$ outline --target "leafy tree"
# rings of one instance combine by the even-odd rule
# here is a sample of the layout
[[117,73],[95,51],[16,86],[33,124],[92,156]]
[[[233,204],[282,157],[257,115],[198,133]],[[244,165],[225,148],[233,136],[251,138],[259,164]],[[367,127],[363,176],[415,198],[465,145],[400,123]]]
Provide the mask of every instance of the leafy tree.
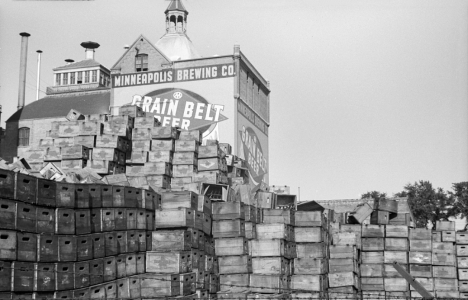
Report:
[[464,217],[468,219],[468,182],[462,182],[458,183],[454,183],[452,186],[453,191],[449,192],[452,197],[456,199],[455,200],[453,211],[455,215]]
[[382,199],[386,199],[387,198],[387,194],[386,193],[382,193],[374,190],[375,191],[372,191],[365,193],[361,195],[361,199],[368,199],[370,198],[376,200]]
[[456,212],[454,208],[455,198],[450,194],[446,192],[441,188],[435,189],[429,181],[422,181],[422,180],[413,184],[407,184],[402,192],[394,194],[398,197],[408,197],[409,204],[415,218],[416,227],[427,227],[431,222],[434,229],[436,222],[441,220],[448,221],[449,218],[455,216]]

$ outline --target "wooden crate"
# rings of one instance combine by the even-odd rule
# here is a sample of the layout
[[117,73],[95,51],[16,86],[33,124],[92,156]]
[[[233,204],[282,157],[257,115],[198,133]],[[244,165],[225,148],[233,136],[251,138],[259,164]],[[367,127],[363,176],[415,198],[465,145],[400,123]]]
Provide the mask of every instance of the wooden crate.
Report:
[[197,173],[198,171],[197,166],[195,165],[174,165],[173,168],[173,176],[176,177],[191,177]]
[[161,210],[155,210],[155,229],[164,228],[190,227],[195,227],[195,211],[190,209],[182,208],[181,209]]
[[[433,266],[433,277],[436,278],[457,278],[457,269],[455,266]],[[464,280],[468,279],[468,271],[463,274],[459,273],[461,272],[459,271],[464,269],[459,269],[458,272],[459,277],[458,277],[460,280]],[[464,275],[466,277],[461,277],[460,275]]]
[[350,223],[361,224],[363,223],[365,219],[369,217],[372,214],[373,210],[371,206],[367,203],[363,203],[357,207],[354,211],[350,213],[349,218]]
[[[386,298],[386,293],[390,293],[392,292],[378,291],[363,291],[362,294],[362,300],[385,300]],[[392,297],[387,297],[390,299],[392,299]]]
[[456,252],[456,250],[453,243],[449,242],[432,242],[432,252],[443,253],[452,254]]
[[298,227],[325,227],[327,223],[326,224],[326,220],[324,216],[321,212],[317,211],[296,211],[295,214],[295,223],[294,225]]
[[408,239],[406,238],[385,238],[385,250],[388,251],[409,251]]
[[401,264],[407,264],[408,262],[408,252],[404,251],[384,251],[384,263],[388,264],[392,263],[396,261]]
[[177,273],[185,273],[191,271],[191,262],[190,251],[183,251],[161,252],[149,252],[149,250],[146,254],[146,272],[153,273],[162,273],[166,274]]
[[385,236],[388,238],[392,237],[399,238],[408,238],[409,233],[408,228],[408,226],[404,225],[388,225],[386,226],[385,227]]
[[249,288],[251,292],[264,293],[281,293],[285,291],[289,290],[289,285],[286,276],[282,275],[273,275],[255,274],[251,274],[250,277],[250,288]]
[[[383,277],[386,278],[403,278],[400,273],[396,270],[393,263],[389,264],[387,262],[385,265],[384,263]],[[400,264],[400,266],[408,272],[408,265],[406,264]]]
[[288,269],[289,265],[288,260],[282,257],[276,256],[278,257],[252,257],[252,273],[259,274],[288,275],[289,271]]
[[410,245],[410,251],[430,251],[432,248],[432,240],[414,240],[410,239],[409,241]]
[[433,265],[446,266],[454,266],[456,265],[454,253],[443,253],[433,252],[432,255],[432,263]]
[[141,298],[150,298],[168,296],[176,296],[180,295],[179,274],[151,274],[147,273],[145,274],[139,275],[140,280],[141,294]]
[[[325,291],[327,284],[327,279],[325,275],[291,275],[290,288],[293,290],[297,290],[313,292],[320,292]],[[309,295],[310,298],[310,294]]]
[[325,258],[329,255],[327,250],[328,248],[327,243],[297,243],[296,246],[296,254],[297,258]]
[[197,165],[198,163],[198,154],[195,152],[175,152],[173,156],[173,160],[172,161],[173,165]]
[[432,265],[424,265],[410,264],[409,267],[409,273],[414,277],[419,277],[430,278],[433,276],[432,267],[433,269]]
[[275,239],[273,240],[251,240],[250,242],[251,256],[254,257],[277,256],[286,256],[286,245],[284,240]]
[[360,266],[361,283],[362,285],[362,278],[365,277],[383,277],[383,273],[384,265],[382,264],[367,264],[362,263]]
[[451,221],[436,221],[436,224],[435,231],[441,232],[439,231],[455,231],[455,222]]
[[175,151],[178,152],[198,152],[199,143],[198,142],[194,140],[188,141],[180,140],[176,140],[175,143]]
[[454,231],[442,231],[441,235],[441,241],[444,242],[456,242],[456,232]]
[[195,288],[195,273],[191,272],[183,274],[179,274],[179,282],[180,294],[183,295],[188,295],[194,293],[195,293],[196,289]]
[[247,255],[236,255],[232,256],[227,256],[219,257],[219,274],[229,274],[248,273],[252,273],[252,258]]
[[328,272],[331,273],[352,272],[359,274],[359,269],[357,263],[357,261],[351,258],[343,258],[339,259],[329,259],[328,265],[329,264]]
[[460,279],[459,284],[459,291],[464,293],[466,295],[462,295],[464,296],[467,295],[468,297],[468,281],[461,281]]
[[330,258],[352,258],[357,259],[357,248],[354,246],[348,245],[344,246],[336,245],[330,245],[329,248]]
[[408,255],[409,263],[412,264],[424,264],[428,265],[432,264],[432,254],[431,252],[411,251],[410,251]]
[[219,275],[219,288],[221,292],[225,292],[228,291],[232,293],[242,292],[248,289],[250,282],[250,274],[244,273],[240,274],[231,274]]
[[384,225],[388,224],[390,216],[390,213],[386,211],[376,211],[374,210],[371,215],[370,218],[370,224],[379,225]]
[[234,220],[220,220],[212,222],[212,231],[213,237],[217,238],[240,237],[245,237],[245,225],[243,220],[238,219]]
[[434,278],[434,290],[439,291],[453,291],[457,290],[459,285],[458,283],[458,279],[440,278]]
[[319,227],[295,227],[294,230],[294,240],[299,243],[317,243],[324,242],[324,238],[323,229]]
[[436,297],[440,299],[445,299],[443,298],[450,299],[448,298],[456,299],[461,298],[461,296],[459,292],[457,291],[436,291],[435,294]]
[[468,256],[468,245],[456,245],[456,255],[459,256]]
[[257,224],[256,229],[256,235],[258,239],[283,239],[287,241],[294,241],[294,234],[291,233],[293,228],[292,227],[285,224],[279,223],[275,223],[277,224]]
[[385,236],[385,226],[383,225],[368,225],[366,224],[362,226],[362,237],[364,238],[368,237],[369,238],[384,238]]
[[[293,261],[293,266],[292,268],[294,275],[319,275],[326,274],[330,270],[331,273],[332,265],[328,266],[326,259],[320,258],[319,259],[315,258],[295,258]],[[345,262],[345,260],[352,260],[350,259],[335,259],[334,262],[339,262],[337,261]],[[335,268],[335,265],[332,267]],[[346,267],[348,266],[343,266]]]
[[175,148],[173,139],[168,139],[166,140],[152,140],[151,147],[151,151],[174,151]]
[[410,232],[409,237],[410,240],[432,240],[432,234],[431,230],[423,228],[410,228]]
[[367,251],[384,251],[385,249],[385,239],[383,238],[362,238],[361,241],[362,245],[361,247],[362,251],[366,252]]
[[211,158],[218,157],[220,158],[225,156],[225,155],[218,145],[208,145],[206,146],[200,146],[199,149],[199,157],[202,158]]
[[96,142],[95,147],[102,148],[115,148],[121,151],[125,151],[124,138],[116,135],[110,135],[104,134],[96,137]]
[[383,264],[384,262],[384,252],[382,251],[379,251],[375,252],[362,252],[361,255],[361,259],[362,263],[371,264]]
[[456,232],[456,244],[459,245],[459,244],[468,245],[468,233],[464,232]]
[[240,202],[213,202],[212,205],[212,216],[213,220],[223,220],[240,219],[245,220],[245,214],[244,209],[245,211],[244,203]]
[[334,245],[355,245],[359,250],[361,247],[361,239],[356,233],[352,232],[337,232],[332,234],[332,240]]
[[338,273],[328,274],[328,277],[329,287],[335,287],[354,286],[355,288],[359,288],[359,284],[357,275],[353,272],[340,272],[342,273]]
[[242,237],[235,238],[227,238],[215,239],[215,254],[218,256],[244,255],[248,254],[248,242],[246,238]]
[[[151,251],[171,251],[186,250],[190,250],[193,244],[192,233],[187,230],[165,230],[161,231],[152,231],[152,242]],[[197,248],[198,246],[198,240],[197,242]]]
[[405,278],[384,278],[384,287],[385,291],[408,291],[409,289],[409,285]]
[[173,152],[169,150],[160,150],[156,151],[149,151],[148,154],[148,162],[160,162],[173,163]]
[[265,208],[263,210],[263,222],[266,223],[281,223],[293,226],[295,226],[295,211],[293,210],[273,209],[269,209]]
[[442,236],[441,232],[433,231],[432,234],[432,242],[442,242]]
[[373,207],[375,210],[388,212],[394,214],[398,213],[398,203],[396,200],[392,199],[377,199],[379,200],[374,200],[374,207]]
[[172,191],[172,192],[161,193],[161,209],[165,210],[166,209],[189,208],[187,209],[197,210],[198,206],[198,195],[190,191],[184,191],[176,192]]

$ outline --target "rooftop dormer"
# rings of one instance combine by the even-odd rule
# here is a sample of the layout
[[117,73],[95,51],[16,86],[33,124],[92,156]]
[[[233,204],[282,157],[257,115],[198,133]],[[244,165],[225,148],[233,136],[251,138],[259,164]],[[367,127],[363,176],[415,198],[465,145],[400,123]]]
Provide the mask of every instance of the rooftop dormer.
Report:
[[110,84],[110,71],[94,59],[95,50],[100,46],[98,43],[88,41],[80,44],[85,50],[85,60],[75,62],[70,59],[65,60],[67,64],[53,69],[54,77],[54,87],[47,87],[47,94],[57,94],[71,92],[75,92],[109,88]]

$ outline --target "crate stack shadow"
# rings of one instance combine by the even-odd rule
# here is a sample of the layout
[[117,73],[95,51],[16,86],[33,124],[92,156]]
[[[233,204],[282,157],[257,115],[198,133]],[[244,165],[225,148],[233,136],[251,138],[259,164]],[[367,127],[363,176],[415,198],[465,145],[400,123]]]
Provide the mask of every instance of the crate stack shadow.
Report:
[[139,297],[140,281],[138,274],[145,273],[145,255],[153,224],[155,207],[159,206],[159,195],[151,191],[129,187],[98,184],[79,184],[51,181],[0,169],[0,192],[2,196],[0,200],[0,258],[1,262],[0,281],[0,290],[2,299],[29,298],[59,298],[63,299],[82,298],[130,298]]

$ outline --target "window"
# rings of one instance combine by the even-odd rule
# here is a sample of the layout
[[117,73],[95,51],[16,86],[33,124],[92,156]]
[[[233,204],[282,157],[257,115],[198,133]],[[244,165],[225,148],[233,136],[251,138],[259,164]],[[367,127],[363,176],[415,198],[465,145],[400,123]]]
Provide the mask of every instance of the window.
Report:
[[29,146],[29,139],[30,129],[28,128],[20,128],[19,131],[19,146]]
[[82,80],[82,72],[80,71],[79,73],[78,71],[77,84],[82,84],[83,83]]
[[73,73],[70,73],[70,83],[71,85],[75,84],[75,72],[71,72]]
[[61,84],[61,74],[56,74],[56,84],[57,86]]
[[97,70],[93,70],[92,73],[92,82],[97,82]]
[[68,73],[63,73],[63,85],[68,85]]
[[90,80],[89,75],[90,77],[89,71],[84,71],[85,76],[84,83],[89,83],[89,78]]
[[146,54],[137,54],[135,58],[135,67],[137,72],[146,71],[148,71],[148,55]]
[[104,77],[102,73],[100,75],[100,81],[101,85],[104,85]]

